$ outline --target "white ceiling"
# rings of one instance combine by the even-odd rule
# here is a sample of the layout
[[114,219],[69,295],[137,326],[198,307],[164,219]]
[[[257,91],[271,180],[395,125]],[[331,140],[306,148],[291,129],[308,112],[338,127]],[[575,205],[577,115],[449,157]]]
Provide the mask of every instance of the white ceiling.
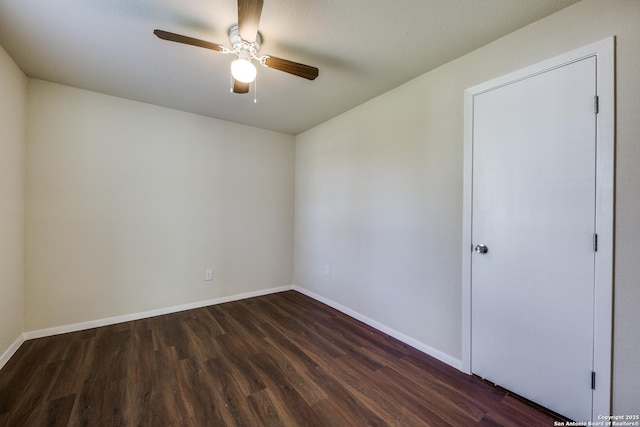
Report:
[[209,50],[157,39],[152,32],[156,28],[228,45],[227,29],[237,21],[237,2],[229,0],[0,0],[0,44],[28,76],[121,97],[292,134],[300,133],[432,69],[572,4],[579,0],[265,0],[260,27],[263,40],[261,52],[319,67],[319,78],[310,81],[278,71],[259,67],[257,83],[257,103],[253,104],[253,87],[249,96],[230,93],[230,56]]

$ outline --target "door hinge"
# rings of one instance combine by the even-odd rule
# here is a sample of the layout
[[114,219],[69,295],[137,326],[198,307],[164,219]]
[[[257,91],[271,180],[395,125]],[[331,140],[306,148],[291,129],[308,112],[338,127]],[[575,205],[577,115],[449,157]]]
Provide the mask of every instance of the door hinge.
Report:
[[598,248],[598,237],[597,233],[594,233],[593,236],[593,248],[594,252],[597,252]]
[[594,390],[595,390],[596,386],[596,373],[593,371],[592,370],[591,377],[591,389]]
[[599,98],[596,94],[596,96],[594,96],[594,113],[597,114],[599,113]]

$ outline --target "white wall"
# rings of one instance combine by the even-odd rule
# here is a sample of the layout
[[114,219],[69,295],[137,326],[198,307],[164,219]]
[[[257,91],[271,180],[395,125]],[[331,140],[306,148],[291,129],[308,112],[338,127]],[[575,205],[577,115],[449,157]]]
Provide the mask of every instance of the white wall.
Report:
[[[291,136],[31,79],[28,88],[27,180],[26,199],[26,303],[25,330],[30,331],[143,312],[292,284],[294,165],[295,142]],[[203,275],[208,268],[214,269],[214,280],[206,283]]]
[[23,333],[24,295],[23,289],[24,205],[24,147],[26,123],[26,95],[27,79],[4,50],[0,46],[0,358],[18,338]]
[[[640,265],[637,261],[640,250],[640,119],[640,2],[635,0],[585,0],[437,69],[296,137],[296,201],[294,283],[359,313],[456,360],[461,358],[461,256],[463,148],[463,92],[466,88],[612,35],[617,36],[617,127],[615,303],[613,411],[617,414],[640,414],[640,315]],[[324,265],[330,265],[330,275],[325,275]]]

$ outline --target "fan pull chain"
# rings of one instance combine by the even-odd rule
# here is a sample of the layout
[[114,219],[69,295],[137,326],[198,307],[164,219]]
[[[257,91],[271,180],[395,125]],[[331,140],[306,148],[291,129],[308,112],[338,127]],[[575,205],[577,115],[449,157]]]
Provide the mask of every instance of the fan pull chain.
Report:
[[258,79],[254,80],[254,104],[257,103],[257,80]]

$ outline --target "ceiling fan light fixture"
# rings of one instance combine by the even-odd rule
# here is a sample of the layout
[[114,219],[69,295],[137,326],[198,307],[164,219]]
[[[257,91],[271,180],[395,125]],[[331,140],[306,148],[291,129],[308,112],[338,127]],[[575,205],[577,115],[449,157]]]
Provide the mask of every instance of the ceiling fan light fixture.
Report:
[[257,70],[255,66],[250,59],[242,58],[236,58],[231,64],[231,73],[234,79],[239,81],[243,83],[252,83],[255,79],[257,74]]

